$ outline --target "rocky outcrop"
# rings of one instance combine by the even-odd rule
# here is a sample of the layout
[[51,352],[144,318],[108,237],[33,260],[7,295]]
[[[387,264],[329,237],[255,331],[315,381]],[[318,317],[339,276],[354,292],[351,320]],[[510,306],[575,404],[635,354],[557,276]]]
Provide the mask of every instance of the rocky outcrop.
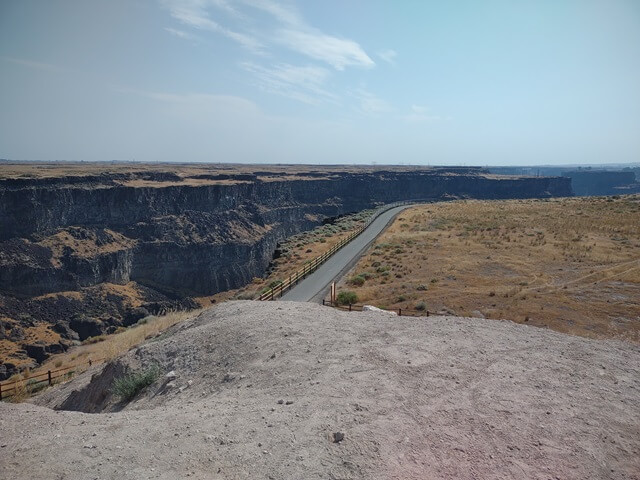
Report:
[[572,171],[563,172],[562,175],[571,179],[572,188],[577,196],[607,195],[627,194],[640,192],[640,183],[637,183],[634,171],[604,171],[576,170]]

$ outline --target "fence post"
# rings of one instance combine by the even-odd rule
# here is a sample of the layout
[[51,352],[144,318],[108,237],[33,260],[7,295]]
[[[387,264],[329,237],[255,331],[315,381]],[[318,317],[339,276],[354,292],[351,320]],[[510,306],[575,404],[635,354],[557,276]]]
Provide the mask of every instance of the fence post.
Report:
[[427,309],[426,314],[427,318],[429,316],[429,312]]
[[322,304],[324,307],[325,305],[325,300],[323,297]]
[[0,402],[2,399],[2,385],[0,382]]
[[351,313],[352,309],[352,305],[350,302],[349,306],[349,310]]
[[400,307],[398,310],[398,316],[402,316],[402,310]]
[[48,375],[48,382],[49,386],[52,386],[52,375],[50,370],[49,369],[47,373]]

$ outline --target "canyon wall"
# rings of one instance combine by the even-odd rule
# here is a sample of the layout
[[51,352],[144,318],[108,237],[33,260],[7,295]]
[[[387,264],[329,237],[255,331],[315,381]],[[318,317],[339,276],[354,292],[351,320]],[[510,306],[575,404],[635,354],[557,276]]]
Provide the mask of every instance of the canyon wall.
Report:
[[[82,338],[135,321],[134,308],[153,313],[161,306],[190,307],[190,297],[205,296],[244,285],[265,273],[278,243],[290,236],[319,224],[326,218],[402,200],[462,198],[496,199],[515,198],[541,198],[572,195],[568,179],[556,177],[525,178],[492,176],[478,169],[448,169],[335,171],[327,168],[292,174],[284,167],[279,171],[220,174],[157,172],[112,173],[38,178],[0,178],[0,341],[28,325],[46,322],[56,325],[62,339]],[[87,317],[99,326],[85,329]]]
[[[289,179],[262,181],[258,175],[225,178],[228,183],[189,184],[189,179],[182,179],[183,185],[163,185],[163,176],[154,186],[129,186],[117,183],[118,178],[75,178],[71,181],[12,180],[0,181],[0,291],[30,296],[79,288],[103,282],[124,283],[133,280],[176,295],[206,295],[241,285],[262,274],[270,261],[276,244],[288,236],[318,224],[324,218],[402,200],[445,198],[449,196],[489,199],[512,198],[533,198],[571,195],[567,179],[498,177],[475,173],[436,172],[402,172],[342,173],[319,178]],[[49,236],[67,230],[69,239],[52,242]],[[63,250],[56,258],[55,247]]]

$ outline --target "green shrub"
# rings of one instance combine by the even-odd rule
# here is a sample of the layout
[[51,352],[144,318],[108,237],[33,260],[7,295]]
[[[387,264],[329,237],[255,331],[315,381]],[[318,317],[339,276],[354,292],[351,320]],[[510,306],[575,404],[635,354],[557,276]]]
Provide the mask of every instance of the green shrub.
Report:
[[348,282],[350,284],[356,286],[360,286],[364,285],[365,281],[365,278],[361,275],[357,275],[355,276],[350,278]]
[[357,294],[355,292],[351,291],[342,291],[338,293],[337,298],[337,303],[340,305],[346,305],[355,304],[358,300]]
[[144,370],[136,371],[114,380],[113,393],[125,401],[129,401],[135,397],[142,390],[153,383],[160,376],[160,370],[158,366],[154,365]]
[[102,333],[101,335],[90,337],[81,342],[84,345],[88,345],[98,343],[106,340],[106,336]]
[[424,301],[420,301],[422,302],[418,302],[415,306],[415,309],[419,311],[425,311],[427,307],[426,303]]

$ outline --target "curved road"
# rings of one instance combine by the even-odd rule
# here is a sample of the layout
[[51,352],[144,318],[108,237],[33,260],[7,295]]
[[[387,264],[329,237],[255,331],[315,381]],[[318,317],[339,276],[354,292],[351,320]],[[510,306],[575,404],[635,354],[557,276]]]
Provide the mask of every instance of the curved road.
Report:
[[415,205],[406,205],[393,208],[383,213],[372,222],[370,226],[351,242],[338,251],[314,272],[285,294],[281,299],[287,301],[315,302],[320,303],[330,288],[331,281],[335,281],[345,274],[357,261],[364,252],[376,238],[392,221],[401,211]]

